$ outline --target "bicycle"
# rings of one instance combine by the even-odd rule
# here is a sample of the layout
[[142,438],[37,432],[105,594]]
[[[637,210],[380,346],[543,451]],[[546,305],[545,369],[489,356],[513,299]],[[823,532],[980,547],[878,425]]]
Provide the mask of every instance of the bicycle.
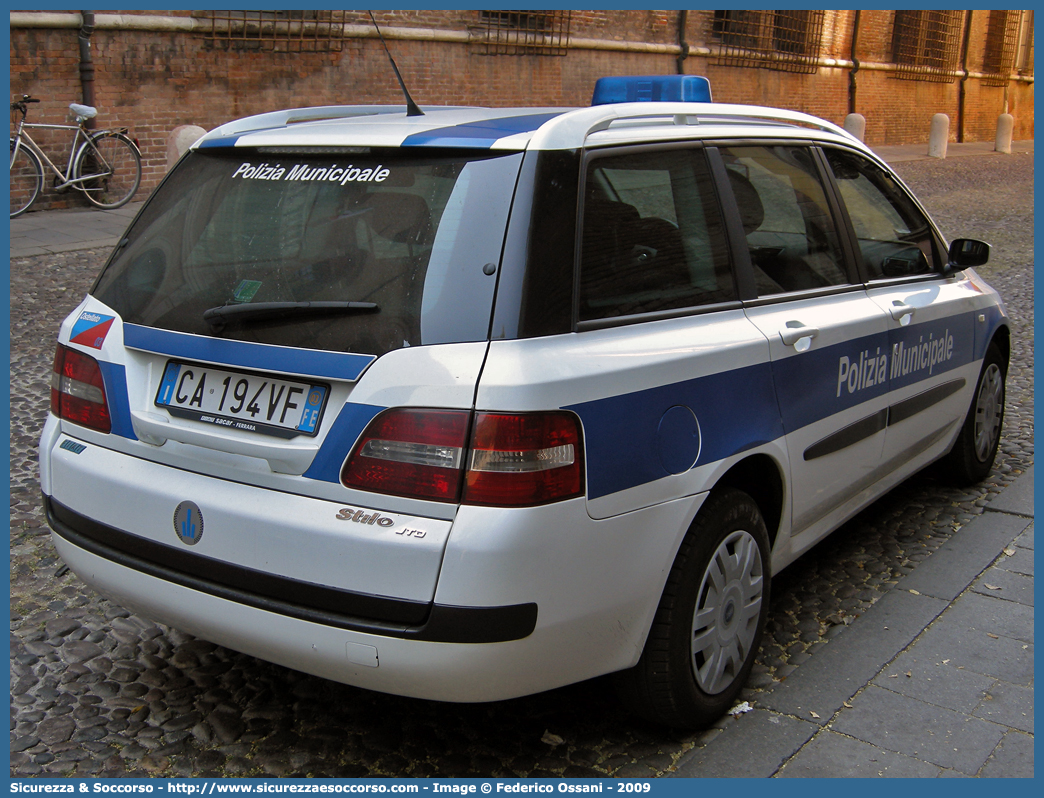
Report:
[[[127,136],[128,128],[117,128],[94,131],[87,128],[86,123],[98,114],[95,108],[74,103],[69,106],[76,119],[76,125],[26,123],[28,105],[41,100],[24,94],[21,99],[11,103],[11,111],[22,113],[16,129],[10,140],[11,219],[26,211],[37,198],[43,185],[44,163],[55,173],[54,188],[59,191],[70,187],[82,191],[91,203],[99,208],[116,209],[129,202],[139,187],[142,173],[140,152],[135,142]],[[75,130],[65,171],[54,165],[25,128]]]

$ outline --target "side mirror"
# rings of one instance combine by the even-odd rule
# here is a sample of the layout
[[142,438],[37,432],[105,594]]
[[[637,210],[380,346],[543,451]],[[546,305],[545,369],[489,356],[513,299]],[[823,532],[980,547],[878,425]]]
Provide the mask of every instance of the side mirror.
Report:
[[984,265],[988,261],[990,250],[990,245],[984,242],[972,239],[956,239],[951,242],[948,253],[947,271],[955,271],[966,268]]

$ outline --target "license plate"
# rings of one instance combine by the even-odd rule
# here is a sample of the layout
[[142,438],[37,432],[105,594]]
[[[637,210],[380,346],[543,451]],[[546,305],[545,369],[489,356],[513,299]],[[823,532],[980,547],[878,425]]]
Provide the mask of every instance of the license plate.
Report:
[[270,375],[228,371],[173,360],[167,362],[155,401],[156,405],[167,409],[172,415],[212,424],[221,427],[287,438],[302,434],[313,436],[317,433],[328,390],[328,386],[274,378]]

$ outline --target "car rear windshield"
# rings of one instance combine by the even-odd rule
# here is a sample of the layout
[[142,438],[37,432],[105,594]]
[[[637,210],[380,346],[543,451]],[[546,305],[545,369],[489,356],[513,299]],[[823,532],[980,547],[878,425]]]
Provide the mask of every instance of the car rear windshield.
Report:
[[213,149],[190,153],[158,189],[115,252],[91,292],[127,322],[187,333],[297,347],[379,355],[404,346],[486,340],[496,277],[486,263],[498,263],[521,154],[480,157],[441,152],[361,151],[330,153]]

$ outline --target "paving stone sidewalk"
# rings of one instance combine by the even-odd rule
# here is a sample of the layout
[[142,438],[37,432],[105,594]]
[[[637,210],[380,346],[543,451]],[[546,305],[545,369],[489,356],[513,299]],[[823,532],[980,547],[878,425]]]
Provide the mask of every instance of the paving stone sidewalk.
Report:
[[112,249],[145,201],[131,202],[119,209],[109,211],[81,209],[30,211],[10,221],[10,257],[28,257],[91,249]]

